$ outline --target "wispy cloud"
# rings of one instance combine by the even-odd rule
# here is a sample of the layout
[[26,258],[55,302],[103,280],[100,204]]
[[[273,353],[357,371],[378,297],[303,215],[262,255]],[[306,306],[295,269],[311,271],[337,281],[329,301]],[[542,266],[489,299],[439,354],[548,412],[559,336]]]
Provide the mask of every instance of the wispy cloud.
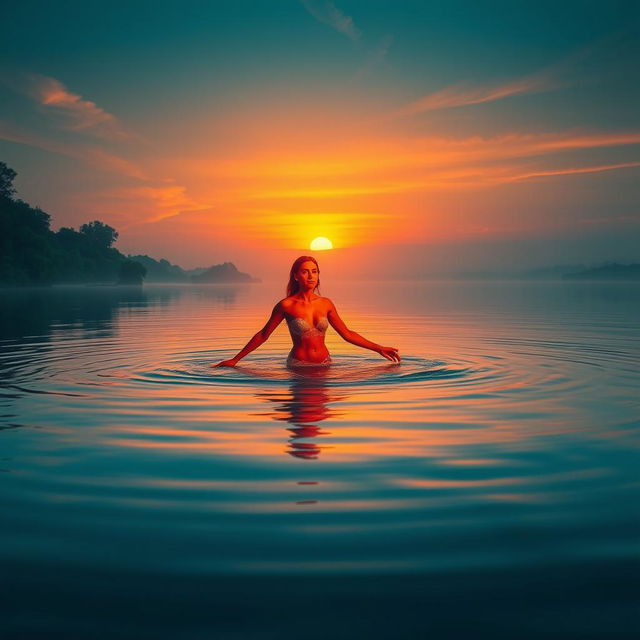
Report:
[[267,200],[272,199],[328,199],[341,198],[347,196],[359,196],[376,194],[393,193],[408,191],[417,188],[423,187],[425,183],[411,184],[406,182],[402,183],[392,183],[384,184],[377,182],[374,184],[366,184],[343,187],[328,187],[310,188],[306,187],[277,190],[266,190],[247,193],[247,197],[251,199]]
[[609,147],[640,144],[640,132],[625,132],[623,133],[593,134],[574,135],[562,136],[539,141],[534,146],[545,151],[558,151],[574,149],[588,148]]
[[622,162],[614,156],[596,165],[588,154],[581,162],[576,154],[598,149],[607,154],[618,154],[616,148],[640,145],[640,132],[596,133],[572,132],[574,133],[514,134],[490,138],[472,137],[464,139],[428,138],[413,140],[402,138],[383,141],[372,140],[327,150],[326,156],[315,153],[308,161],[298,155],[286,159],[266,158],[246,166],[236,166],[234,175],[245,183],[236,186],[238,198],[253,200],[339,200],[386,194],[489,187],[539,178],[548,178],[626,169],[640,166],[636,160]]
[[[377,178],[398,174],[407,175],[446,167],[485,166],[489,163],[541,156],[548,156],[593,149],[615,148],[640,144],[640,132],[594,133],[576,131],[570,132],[526,134],[518,133],[491,137],[473,136],[465,138],[432,137],[410,138],[405,137],[361,139],[331,146],[322,153],[316,150],[308,157],[298,148],[291,150],[280,149],[257,160],[243,158],[216,163],[214,172],[206,174],[236,180],[281,181],[289,186],[296,182],[314,183],[319,180],[345,179],[350,176],[367,175]],[[189,169],[192,173],[197,171],[199,162]]]
[[424,96],[407,104],[399,109],[389,114],[388,119],[407,117],[430,111],[467,106],[495,101],[513,96],[545,92],[559,87],[561,84],[550,76],[541,74],[531,76],[505,83],[480,86],[473,86],[458,84]]
[[116,117],[106,111],[95,103],[71,91],[62,83],[55,78],[34,74],[25,77],[21,83],[24,93],[30,97],[44,110],[52,113],[59,118],[61,127],[68,130],[80,132],[96,137],[109,140],[122,140],[134,137],[132,133],[128,132]]
[[371,74],[373,70],[383,64],[393,43],[394,39],[393,35],[388,34],[381,39],[378,44],[368,55],[364,63],[355,75],[356,80],[361,79]]
[[505,182],[510,182],[526,180],[534,178],[559,176],[592,173],[622,169],[640,167],[640,162],[629,162],[622,163],[583,167],[575,167],[556,169],[533,171],[514,175],[504,179]]
[[447,190],[478,189],[525,181],[537,178],[548,178],[601,172],[640,167],[640,161],[623,163],[582,167],[574,167],[551,169],[527,170],[517,165],[485,167],[480,166],[455,169],[433,170],[418,179],[405,179],[399,178],[395,181],[381,182],[377,180],[362,181],[356,185],[344,187],[297,188],[277,190],[264,190],[246,194],[249,199],[262,200],[285,200],[289,199],[308,200],[329,200],[389,194],[404,194]]
[[141,180],[149,180],[149,176],[137,165],[126,159],[93,146],[79,146],[55,141],[43,136],[24,130],[12,123],[0,121],[0,138],[11,142],[37,148],[49,152],[73,158],[92,165],[97,168],[124,176]]
[[362,36],[361,31],[356,27],[352,18],[344,13],[328,0],[301,0],[302,4],[313,17],[320,22],[328,25],[354,42],[358,42]]
[[[470,164],[540,156],[553,155],[565,152],[636,145],[640,144],[640,132],[606,133],[586,133],[573,131],[567,133],[511,134],[486,138],[478,136],[461,139],[433,138],[424,138],[405,143],[405,152],[389,156],[387,162],[392,163],[395,157],[406,168],[413,166],[433,166]],[[400,140],[395,144],[400,147]]]
[[119,189],[103,194],[103,198],[110,200],[127,201],[132,205],[132,209],[142,212],[144,216],[136,218],[134,223],[152,223],[169,218],[175,217],[184,213],[210,209],[212,205],[199,202],[188,196],[184,186],[173,184],[160,186],[143,186],[124,189]]
[[81,159],[85,159],[102,169],[125,176],[145,181],[152,179],[145,171],[129,160],[108,152],[96,147],[90,147],[75,152],[75,156]]

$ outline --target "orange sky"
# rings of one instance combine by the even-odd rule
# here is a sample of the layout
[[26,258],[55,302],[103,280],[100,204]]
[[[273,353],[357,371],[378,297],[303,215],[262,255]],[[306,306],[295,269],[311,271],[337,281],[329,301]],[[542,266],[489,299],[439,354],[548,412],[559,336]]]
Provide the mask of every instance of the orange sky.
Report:
[[[201,35],[195,22],[181,49],[175,42],[173,66],[159,63],[166,52],[149,36],[134,53],[124,34],[123,48],[105,31],[103,75],[89,75],[79,58],[65,57],[65,43],[56,39],[48,65],[29,58],[25,42],[19,64],[0,70],[0,152],[3,160],[18,171],[19,196],[53,214],[53,226],[77,226],[95,218],[112,225],[120,232],[118,249],[164,257],[186,268],[233,260],[241,269],[269,276],[306,250],[314,236],[328,236],[339,253],[330,260],[365,271],[432,274],[453,269],[506,268],[517,258],[531,265],[637,258],[640,218],[637,208],[640,122],[624,110],[637,100],[637,95],[615,72],[623,60],[630,64],[638,52],[622,32],[612,38],[613,16],[603,17],[601,39],[574,34],[564,46],[541,47],[551,27],[536,13],[525,17],[531,21],[530,41],[526,50],[500,29],[477,34],[472,23],[464,26],[465,35],[442,36],[454,15],[440,15],[438,45],[429,58],[424,47],[428,28],[413,23],[421,16],[386,8],[394,33],[384,31],[384,16],[348,15],[338,7],[324,14],[321,2],[313,11],[305,4],[288,13],[285,21],[258,14],[237,32],[224,32],[224,20],[236,19],[233,7],[225,7],[217,36],[225,42],[209,52],[210,69],[189,48]],[[310,39],[294,51],[279,42],[259,40],[273,30]],[[483,64],[481,56],[495,50],[512,54]],[[128,62],[114,74],[119,57],[129,50]],[[593,27],[593,15],[579,19]]]

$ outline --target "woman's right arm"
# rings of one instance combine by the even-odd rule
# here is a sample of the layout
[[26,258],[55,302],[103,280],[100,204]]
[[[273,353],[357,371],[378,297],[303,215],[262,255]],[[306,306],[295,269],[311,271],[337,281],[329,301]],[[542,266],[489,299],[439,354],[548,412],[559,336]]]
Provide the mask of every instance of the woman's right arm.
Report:
[[264,343],[268,339],[271,334],[284,318],[281,302],[278,302],[275,306],[269,319],[262,329],[252,337],[242,350],[235,356],[231,359],[223,361],[217,364],[211,365],[213,367],[218,367],[227,366],[232,367],[236,365],[238,361],[253,351]]

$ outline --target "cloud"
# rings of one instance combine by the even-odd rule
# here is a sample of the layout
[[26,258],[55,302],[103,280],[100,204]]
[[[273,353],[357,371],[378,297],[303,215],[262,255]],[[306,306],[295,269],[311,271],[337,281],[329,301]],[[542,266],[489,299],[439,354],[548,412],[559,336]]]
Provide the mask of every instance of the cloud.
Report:
[[122,140],[134,137],[132,133],[127,131],[117,118],[100,107],[94,102],[85,99],[81,96],[70,91],[59,81],[53,78],[36,74],[30,74],[21,83],[23,92],[34,100],[46,111],[50,111],[61,119],[63,129],[80,132],[96,137],[109,140]]
[[101,169],[136,179],[147,181],[151,179],[148,174],[132,162],[126,159],[98,148],[93,147],[83,149],[74,153],[75,157],[82,159],[86,159],[93,164]]
[[548,76],[541,74],[527,77],[507,83],[472,87],[467,85],[455,85],[427,95],[412,102],[389,114],[388,119],[407,117],[430,111],[473,105],[499,100],[513,96],[544,92],[560,87],[560,83]]
[[544,140],[540,141],[536,146],[544,151],[559,151],[569,149],[608,147],[623,145],[629,145],[640,144],[640,133],[636,132],[630,132],[628,133],[596,134],[576,135]]
[[541,170],[518,174],[505,178],[505,182],[521,181],[533,178],[560,176],[591,173],[616,170],[619,169],[640,167],[640,162],[629,162],[623,163],[583,167],[575,167],[560,169]]
[[[118,186],[102,189],[85,189],[68,195],[74,210],[81,211],[83,218],[102,219],[117,227],[119,231],[127,231],[127,237],[131,237],[129,233],[140,234],[145,229],[152,229],[156,224],[166,221],[176,230],[183,234],[188,227],[190,233],[196,235],[198,223],[201,227],[204,220],[209,227],[216,217],[216,213],[210,205],[189,195],[186,187],[168,180],[161,184],[126,187]],[[183,220],[180,216],[187,216],[188,223]],[[191,219],[188,214],[194,214]],[[174,225],[172,219],[177,220]]]
[[[268,190],[258,191],[254,193],[247,193],[248,199],[285,199],[296,198],[306,200],[328,198],[326,199],[340,198],[346,196],[355,196],[401,192],[411,190],[411,185],[408,183],[391,183],[385,184],[377,182],[374,184],[355,185],[346,187],[328,187],[310,188],[306,187],[278,190]],[[425,186],[421,183],[413,187],[422,187]]]
[[[236,184],[236,197],[251,200],[340,200],[377,195],[471,188],[484,188],[539,178],[625,169],[640,166],[636,161],[621,162],[614,157],[597,165],[585,166],[592,157],[568,167],[565,157],[569,153],[575,163],[575,154],[597,149],[611,149],[613,153],[618,147],[640,145],[640,132],[602,133],[575,133],[516,134],[486,138],[476,136],[464,139],[426,138],[414,140],[403,138],[381,142],[374,140],[326,150],[326,156],[314,153],[307,163],[304,157],[292,155],[284,161],[277,157],[267,158],[245,167],[239,166],[236,176],[245,183]],[[529,161],[533,158],[539,159],[534,165]]]
[[327,0],[301,0],[302,4],[313,17],[320,22],[328,25],[354,42],[358,42],[361,38],[362,34],[360,30],[356,27],[351,17],[346,15],[331,2]]
[[184,213],[206,210],[211,208],[210,204],[201,203],[188,196],[185,187],[180,185],[169,185],[165,186],[143,186],[116,190],[102,194],[104,199],[130,203],[130,209],[143,212],[143,219],[131,221],[137,223],[152,223],[169,218],[175,217]]
[[394,35],[388,34],[383,37],[378,44],[378,46],[371,51],[362,66],[355,75],[355,79],[358,80],[368,76],[374,69],[382,64],[387,56],[392,44],[394,40]]
[[48,152],[70,157],[89,164],[102,170],[141,180],[149,180],[149,176],[140,168],[133,163],[126,159],[93,146],[75,146],[51,140],[43,136],[26,131],[11,123],[0,121],[0,139],[40,149]]
[[[35,120],[27,104],[14,108],[15,116],[9,120],[0,121],[0,138],[75,159],[102,170],[145,181],[151,180],[148,174],[134,163],[99,146],[103,141],[112,142],[134,139],[139,142],[142,138],[125,130],[117,118],[95,104],[70,91],[58,80],[43,75],[4,70],[0,71],[0,83],[18,94],[24,96],[37,105],[38,110],[55,117]],[[83,134],[82,138],[63,134],[59,130],[77,132]],[[28,127],[20,126],[14,119],[19,116],[25,122],[29,123]]]
[[[512,134],[487,138],[477,136],[461,139],[433,138],[424,138],[413,141],[409,141],[404,144],[405,152],[396,156],[406,168],[413,166],[432,166],[474,164],[518,158],[553,155],[565,152],[636,145],[640,144],[640,132],[606,133],[595,133],[568,132],[569,133]],[[395,158],[391,153],[387,161],[391,163]],[[395,144],[400,148],[401,142]]]
[[[261,183],[280,183],[286,191],[301,182],[308,188],[318,186],[335,186],[335,180],[346,180],[351,176],[371,176],[381,185],[388,176],[406,176],[445,168],[484,167],[492,163],[541,156],[558,156],[565,153],[629,146],[640,144],[640,132],[597,133],[574,131],[529,134],[519,133],[490,137],[474,136],[463,138],[434,137],[360,138],[339,141],[323,149],[279,148],[259,158],[244,157],[236,159],[232,157],[207,168],[207,177],[215,176],[232,181],[257,181]],[[203,162],[199,160],[188,168],[193,175]],[[355,186],[350,182],[346,183],[347,189]]]

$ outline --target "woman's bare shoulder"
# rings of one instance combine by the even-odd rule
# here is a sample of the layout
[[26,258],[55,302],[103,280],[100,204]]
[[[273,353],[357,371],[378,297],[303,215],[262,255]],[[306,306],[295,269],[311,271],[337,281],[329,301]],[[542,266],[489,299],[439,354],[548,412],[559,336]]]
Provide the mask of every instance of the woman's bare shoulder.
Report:
[[326,297],[319,296],[319,300],[321,304],[329,310],[331,309],[335,309],[335,306],[331,299]]

